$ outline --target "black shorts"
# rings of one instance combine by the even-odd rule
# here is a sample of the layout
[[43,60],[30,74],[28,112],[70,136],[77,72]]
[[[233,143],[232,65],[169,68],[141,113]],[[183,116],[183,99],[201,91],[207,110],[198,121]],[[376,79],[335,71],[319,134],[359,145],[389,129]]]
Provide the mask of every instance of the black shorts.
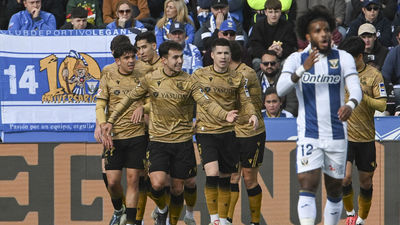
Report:
[[218,161],[219,171],[223,173],[232,173],[237,172],[238,168],[239,158],[239,150],[237,147],[235,133],[233,132],[226,132],[228,133],[216,134],[196,134],[197,145],[202,161],[203,166],[208,163],[215,161]]
[[352,164],[355,160],[356,167],[357,165],[358,170],[366,172],[372,172],[376,169],[377,165],[376,160],[376,152],[375,143],[374,141],[370,142],[354,142],[348,141],[347,161],[351,162]]
[[266,134],[264,131],[263,133],[250,137],[243,137],[237,138],[237,144],[239,149],[240,155],[240,165],[245,168],[255,168],[260,167],[263,161]]
[[172,178],[187,179],[196,176],[197,172],[197,167],[195,155],[194,150],[193,141],[189,139],[189,141],[177,143],[166,143],[162,142],[150,141],[149,146],[148,165],[149,163],[149,172],[162,171],[169,173]]
[[114,150],[106,150],[104,154],[105,158],[105,170],[122,170],[122,168],[144,169],[144,160],[146,156],[146,151],[148,143],[148,138],[147,134],[142,136],[134,137],[133,138],[117,140],[113,140]]

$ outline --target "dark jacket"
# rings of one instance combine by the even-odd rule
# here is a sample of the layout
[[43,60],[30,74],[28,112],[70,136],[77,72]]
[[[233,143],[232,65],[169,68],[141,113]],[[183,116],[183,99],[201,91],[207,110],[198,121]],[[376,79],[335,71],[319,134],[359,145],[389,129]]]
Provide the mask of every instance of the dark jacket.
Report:
[[[211,42],[219,37],[218,36],[219,29],[216,29],[215,20],[214,16],[212,14],[209,19],[202,25],[198,32],[201,34],[201,43],[195,43],[197,46],[201,51],[209,49],[211,46]],[[236,25],[236,41],[239,41],[243,46],[247,37],[245,32],[240,22],[233,17],[228,13],[227,18],[225,19],[229,19],[234,21]]]
[[[282,105],[282,109],[284,109],[289,112],[292,113],[294,117],[297,117],[298,113],[298,102],[296,94],[296,90],[293,88],[288,94],[282,97],[281,96]],[[278,81],[280,73],[280,71],[275,75],[274,82],[272,83],[268,83],[264,84],[263,80],[267,79],[265,74],[260,70],[261,71],[257,72],[257,77],[260,83],[262,94],[262,98],[263,102],[265,101],[265,97],[266,89],[269,87],[275,87],[276,89],[276,85]]]
[[[61,30],[72,29],[73,29],[73,24],[72,26],[71,22],[67,22],[69,23],[66,23],[62,26],[60,28]],[[90,23],[87,23],[87,27],[84,29],[96,29],[96,27]]]
[[[382,13],[380,13],[375,21],[372,23],[375,27],[377,32],[377,36],[383,46],[389,47],[393,45],[392,43],[391,22],[385,17],[384,17]],[[366,23],[365,17],[363,13],[361,13],[357,18],[350,23],[349,28],[347,32],[347,36],[357,36],[359,27],[363,24]]]
[[386,83],[392,82],[394,86],[395,85],[400,84],[400,46],[396,46],[395,48],[391,49],[387,55],[381,71],[385,81]]
[[375,43],[374,48],[373,48],[371,53],[365,53],[363,54],[363,58],[364,62],[372,66],[373,66],[379,70],[381,70],[382,67],[384,63],[386,56],[388,53],[388,49],[379,42],[379,40],[376,40]]
[[281,59],[284,59],[297,49],[297,42],[296,35],[294,31],[294,28],[291,23],[287,22],[286,20],[280,19],[277,25],[273,26],[268,24],[267,19],[258,20],[254,27],[249,39],[249,46],[251,50],[248,52],[252,52],[252,58],[261,58],[263,52],[269,48],[272,45],[273,41],[281,41],[283,50]]

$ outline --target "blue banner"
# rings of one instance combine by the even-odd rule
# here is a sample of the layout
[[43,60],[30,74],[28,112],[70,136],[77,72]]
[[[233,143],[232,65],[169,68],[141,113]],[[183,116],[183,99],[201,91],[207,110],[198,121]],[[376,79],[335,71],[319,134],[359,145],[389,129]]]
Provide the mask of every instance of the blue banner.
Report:
[[126,34],[134,44],[135,33],[129,30],[48,30],[44,31],[0,31],[0,83],[1,87],[0,96],[0,130],[6,133],[39,131],[48,132],[87,132],[94,129],[95,121],[95,97],[99,84],[101,69],[106,65],[114,62],[110,49],[111,40],[117,35]]

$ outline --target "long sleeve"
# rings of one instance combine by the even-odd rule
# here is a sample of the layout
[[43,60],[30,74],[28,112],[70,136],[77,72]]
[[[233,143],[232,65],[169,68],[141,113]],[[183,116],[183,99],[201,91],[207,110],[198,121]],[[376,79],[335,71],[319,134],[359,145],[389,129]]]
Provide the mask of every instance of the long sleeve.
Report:
[[214,101],[210,100],[210,99],[205,92],[201,86],[196,82],[192,82],[192,96],[193,98],[196,102],[198,104],[210,114],[215,117],[216,117],[221,120],[225,120],[227,116],[228,112],[225,110],[218,104]]
[[97,99],[96,102],[96,119],[99,125],[106,122],[106,117],[105,110],[107,103],[107,101],[103,99]]
[[114,123],[122,113],[126,111],[126,110],[133,102],[142,98],[146,96],[147,92],[147,87],[145,79],[142,79],[142,80],[133,90],[129,91],[125,97],[119,102],[115,108],[115,110],[109,117],[107,122],[112,123]]

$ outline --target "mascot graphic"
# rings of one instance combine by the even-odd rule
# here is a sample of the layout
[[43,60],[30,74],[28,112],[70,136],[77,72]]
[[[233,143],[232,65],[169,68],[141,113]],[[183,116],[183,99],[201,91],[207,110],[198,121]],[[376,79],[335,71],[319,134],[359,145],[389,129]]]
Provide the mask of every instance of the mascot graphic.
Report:
[[[79,53],[73,50],[72,49],[67,57],[75,58],[75,62],[72,70],[73,72],[72,78],[71,76],[70,78],[69,61],[64,61],[64,67],[62,71],[62,77],[65,83],[66,88],[68,93],[72,93],[78,95],[82,95],[87,94],[92,95],[96,93],[98,89],[99,84],[99,80],[98,80],[93,76],[89,73],[89,66],[87,62],[83,56]],[[70,84],[75,84],[71,91]]]

